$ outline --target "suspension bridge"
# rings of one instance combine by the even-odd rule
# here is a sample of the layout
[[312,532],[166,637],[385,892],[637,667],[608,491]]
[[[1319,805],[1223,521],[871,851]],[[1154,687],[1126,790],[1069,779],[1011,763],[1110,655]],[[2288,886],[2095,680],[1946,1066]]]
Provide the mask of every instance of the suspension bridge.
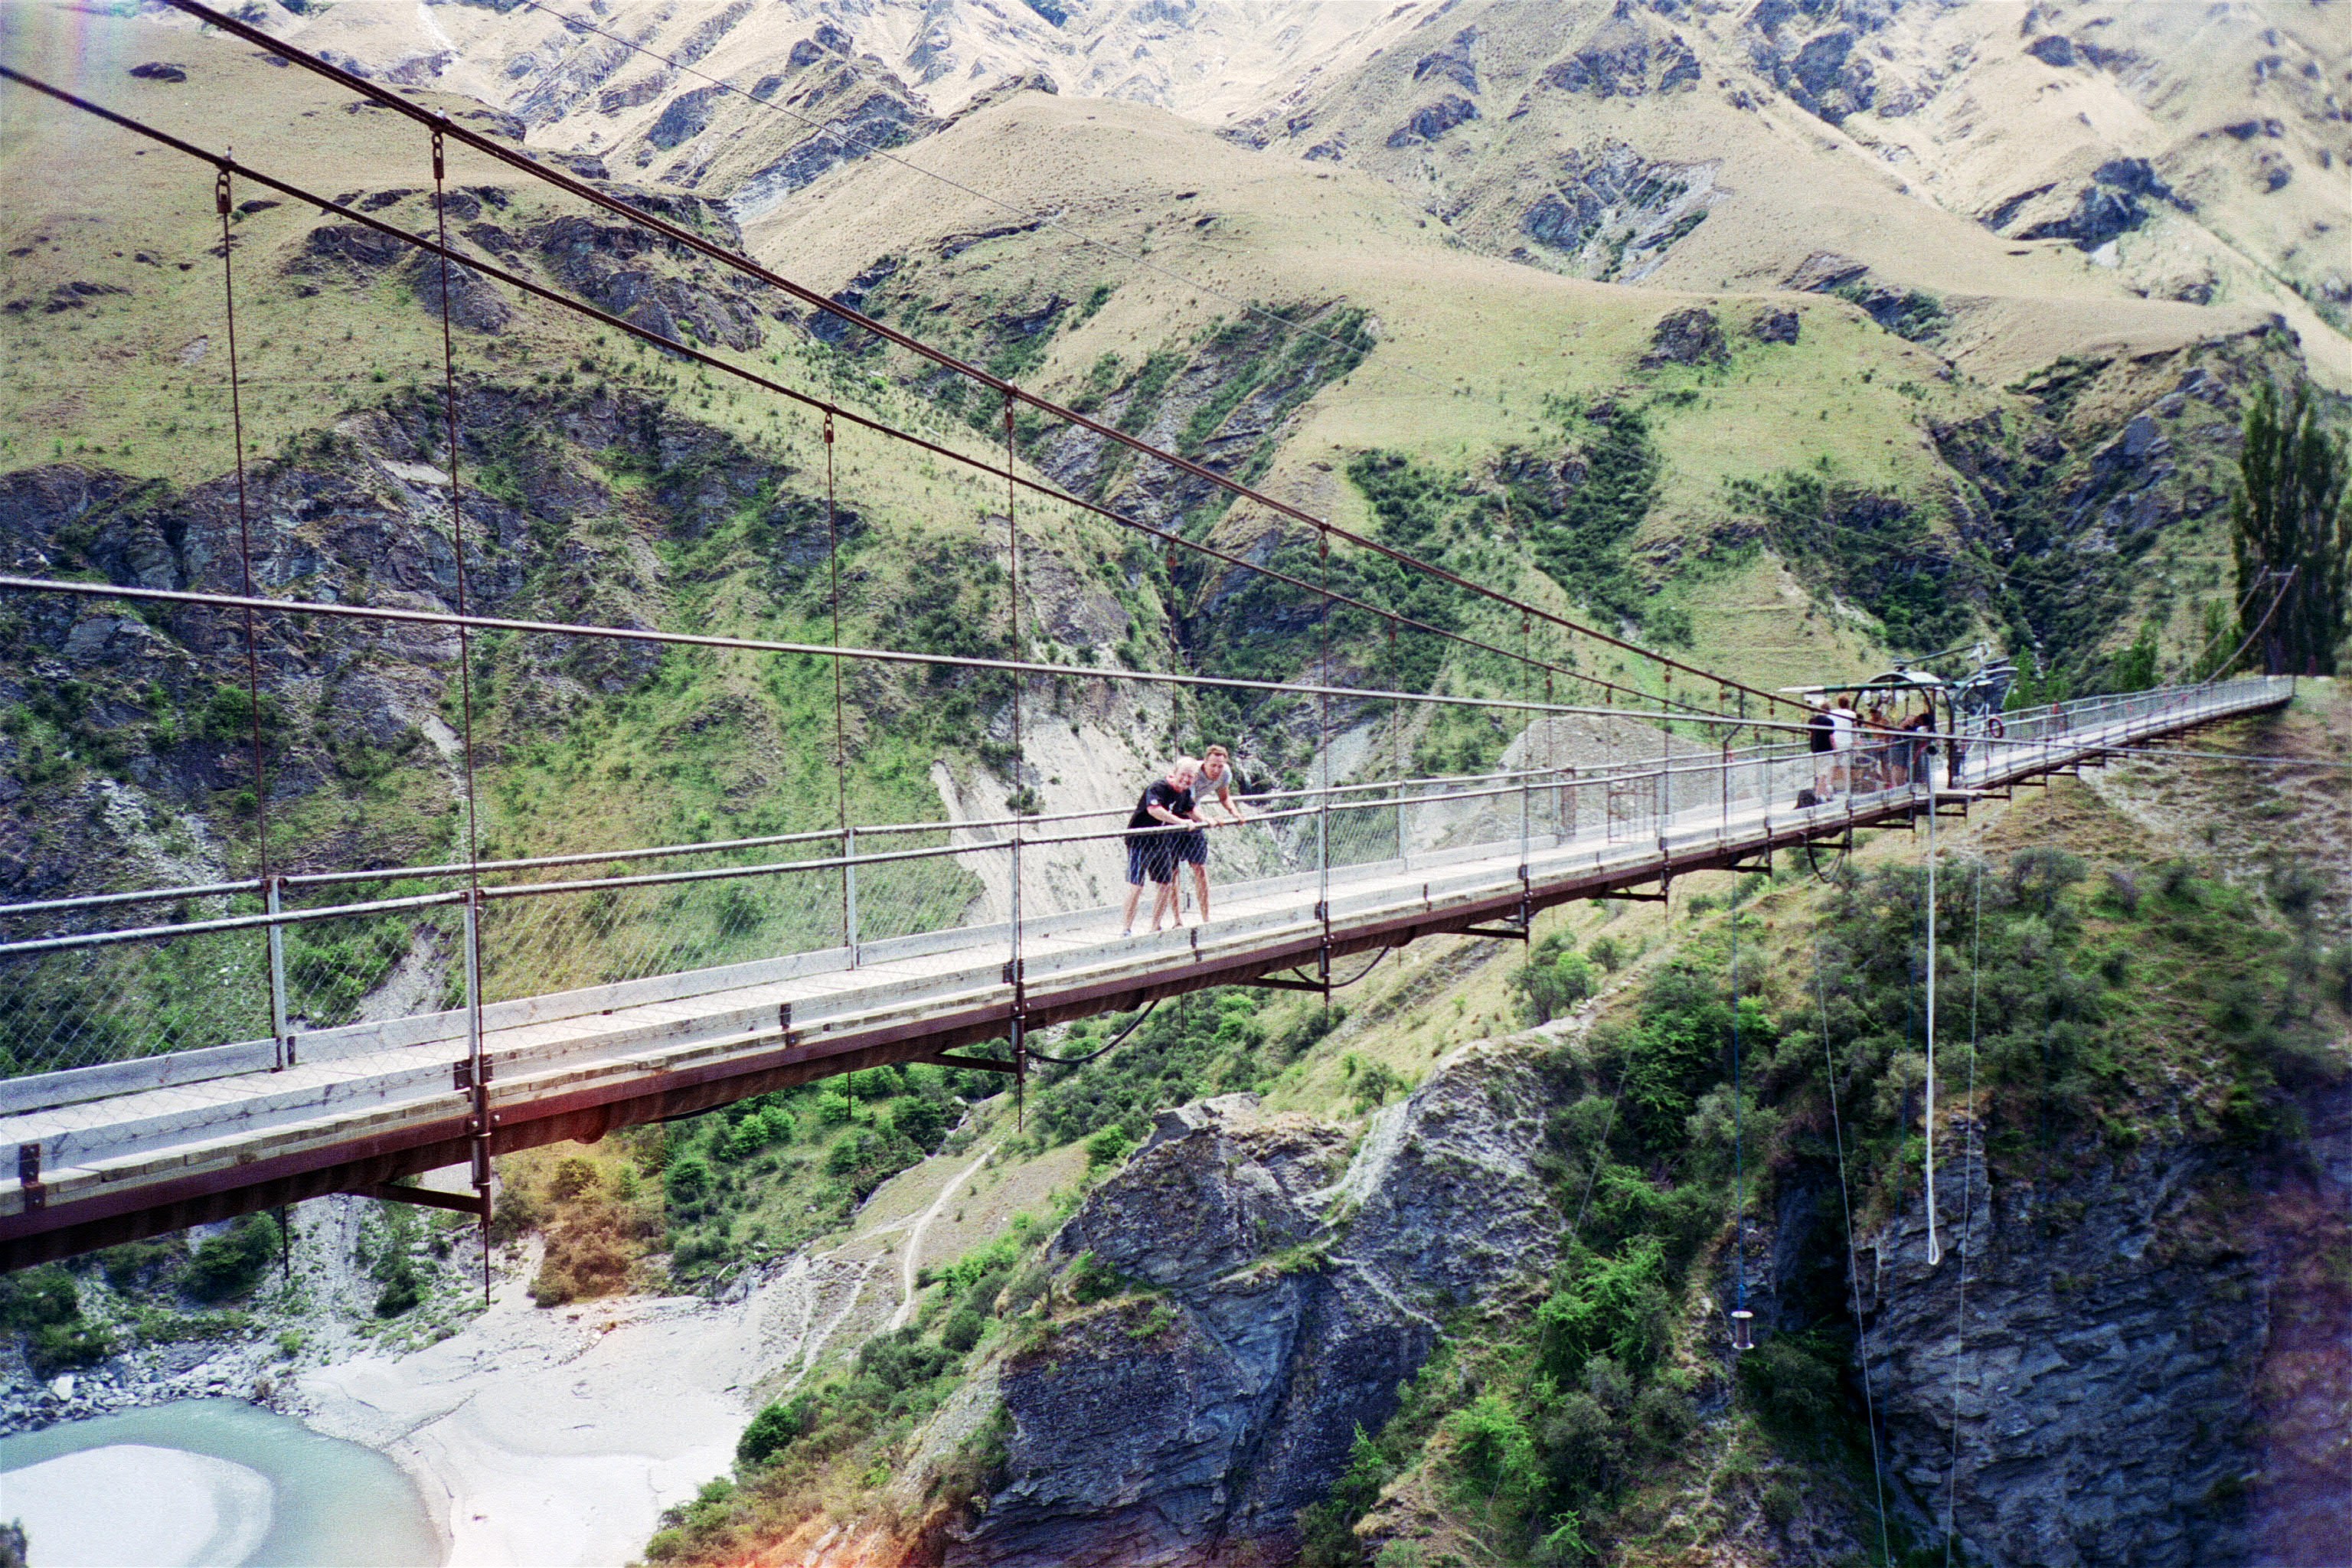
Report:
[[[250,184],[412,248],[439,268],[453,603],[429,609],[274,596],[256,591],[241,426],[236,442],[240,558],[226,581],[183,590],[45,575],[0,578],[10,597],[172,617],[203,615],[242,628],[257,829],[255,874],[178,886],[135,887],[0,906],[0,1142],[16,1147],[14,1176],[0,1169],[0,1269],[334,1193],[360,1193],[488,1214],[494,1155],[698,1112],[816,1079],[890,1063],[925,1062],[1021,1079],[1039,1029],[1236,983],[1330,994],[1342,961],[1444,934],[1525,941],[1536,912],[1578,898],[1664,898],[1674,879],[1937,816],[2140,745],[2286,704],[2290,679],[2215,680],[1944,723],[1931,734],[1874,737],[1875,761],[1832,788],[1799,703],[1638,646],[1327,520],[961,360],[590,183],[192,0],[174,8],[415,123],[430,165],[437,226],[422,234],[8,67],[15,88],[203,165],[218,217],[229,393],[236,394],[235,190]],[[472,639],[487,635],[704,648],[831,661],[837,777],[847,765],[842,669],[870,663],[1007,679],[1011,776],[1024,779],[1024,720],[1069,689],[1220,691],[1314,714],[1316,784],[1250,795],[1245,819],[1209,829],[1209,917],[1152,934],[1121,932],[1124,809],[893,823],[854,822],[845,784],[828,830],[501,859],[482,856],[477,826]],[[453,268],[655,347],[823,419],[834,640],[806,643],[486,616],[468,600],[458,373],[448,326]],[[1003,484],[1008,641],[1025,650],[1021,500],[1045,500],[1280,587],[1311,612],[1316,650],[1296,679],[1268,679],[844,645],[831,455],[835,425],[854,426]],[[863,331],[1003,400],[1004,446],[982,455],[873,417],[704,345],[657,332],[449,239],[445,151],[451,143]],[[290,624],[451,633],[462,857],[433,865],[330,868],[272,864],[259,655],[266,627]],[[1015,415],[1024,406],[1312,532],[1318,576],[1282,572],[1064,489],[1021,465]],[[1339,679],[1330,642],[1346,626],[1438,643],[1512,670],[1510,694],[1389,689]],[[1503,716],[1519,734],[1492,772],[1444,778],[1407,777],[1404,714],[1448,706]],[[1333,552],[1381,557],[1518,629],[1516,647],[1333,588]],[[363,984],[312,973],[300,955],[340,942],[381,951]],[[1342,733],[1396,758],[1369,781],[1333,779]],[[472,1196],[394,1184],[453,1165],[471,1166]]]

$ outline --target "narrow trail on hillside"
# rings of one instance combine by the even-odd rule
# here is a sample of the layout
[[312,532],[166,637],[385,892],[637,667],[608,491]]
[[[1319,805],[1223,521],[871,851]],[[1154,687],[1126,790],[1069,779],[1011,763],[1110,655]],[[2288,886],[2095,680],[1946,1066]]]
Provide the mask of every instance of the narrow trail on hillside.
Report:
[[911,1316],[915,1305],[922,1245],[929,1226],[953,1197],[992,1159],[997,1145],[992,1144],[982,1150],[976,1161],[950,1179],[943,1187],[937,1198],[918,1218],[908,1237],[901,1259],[901,1301],[887,1327],[893,1331],[904,1326]]

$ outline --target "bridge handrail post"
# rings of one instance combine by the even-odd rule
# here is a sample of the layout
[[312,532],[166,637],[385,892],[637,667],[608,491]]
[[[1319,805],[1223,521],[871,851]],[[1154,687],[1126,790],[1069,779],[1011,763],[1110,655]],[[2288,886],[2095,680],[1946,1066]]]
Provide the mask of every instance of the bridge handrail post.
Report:
[[490,1116],[482,1027],[482,989],[480,951],[481,889],[468,888],[463,905],[467,1048],[472,1103],[470,1142],[472,1181],[478,1193],[487,1196],[490,1184]]
[[[293,1064],[295,1053],[289,1028],[283,947],[283,927],[273,919],[267,931],[270,1009],[273,1046],[273,1070],[281,1070]],[[265,882],[266,912],[274,918],[281,913],[283,877],[271,876]]]
[[844,855],[845,942],[852,969],[858,967],[860,959],[859,920],[856,888],[856,827],[846,826],[843,832]]

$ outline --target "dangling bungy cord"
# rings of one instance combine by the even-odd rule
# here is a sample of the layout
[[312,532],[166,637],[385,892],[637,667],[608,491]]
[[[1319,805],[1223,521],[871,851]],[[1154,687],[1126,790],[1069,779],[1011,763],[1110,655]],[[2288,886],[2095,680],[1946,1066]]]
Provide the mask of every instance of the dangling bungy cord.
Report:
[[[1965,1353],[1965,1298],[1972,1214],[1973,1182],[1964,1163],[1963,1215],[1951,1381],[1952,1401],[1951,1445],[1945,1522],[1945,1568],[1952,1563],[1959,1440],[1959,1378]],[[1975,1126],[1975,1101],[1980,988],[1982,859],[1974,869],[1972,929],[1970,1027],[1967,1100],[1971,1129]]]
[[1837,1089],[1837,1071],[1833,1057],[1819,937],[1814,942],[1816,994],[1821,1020],[1826,1083],[1832,1120],[1832,1134],[1839,1172],[1842,1206],[1848,1245],[1849,1281],[1861,1351],[1861,1364],[1865,1401],[1865,1420],[1870,1438],[1882,1542],[1882,1561],[1892,1563],[1880,1447],[1876,1429],[1866,1321],[1863,1311],[1860,1289],[1858,1250],[1853,1233],[1850,1191]]
[[1937,965],[1937,851],[1936,840],[1937,789],[1934,770],[1930,765],[1928,785],[1926,938],[1925,1059],[1924,1184],[1927,1234],[1927,1251],[1929,1267],[1940,1264],[1941,1251],[1937,1232],[1935,1180],[1935,1147],[1936,1132],[1935,1069]]
[[1747,1304],[1744,1241],[1744,1129],[1739,1015],[1738,954],[1739,874],[1734,866],[1729,903],[1729,1023],[1735,1133],[1734,1256],[1735,1265],[1735,1303],[1731,1317],[1735,1350],[1748,1349],[1752,1337],[1752,1326]]

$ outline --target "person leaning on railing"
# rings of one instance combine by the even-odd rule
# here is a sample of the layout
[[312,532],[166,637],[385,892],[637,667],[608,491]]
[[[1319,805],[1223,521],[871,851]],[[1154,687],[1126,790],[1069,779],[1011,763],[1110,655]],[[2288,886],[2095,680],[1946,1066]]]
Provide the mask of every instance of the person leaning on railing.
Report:
[[[1155,884],[1151,930],[1156,933],[1175,904],[1176,844],[1180,835],[1166,830],[1199,821],[1192,791],[1196,777],[1192,760],[1180,757],[1162,779],[1153,781],[1143,792],[1129,820],[1125,842],[1128,852],[1127,879],[1130,889],[1125,903],[1121,936],[1131,935],[1136,911],[1146,879]],[[1178,911],[1177,925],[1183,923]]]

